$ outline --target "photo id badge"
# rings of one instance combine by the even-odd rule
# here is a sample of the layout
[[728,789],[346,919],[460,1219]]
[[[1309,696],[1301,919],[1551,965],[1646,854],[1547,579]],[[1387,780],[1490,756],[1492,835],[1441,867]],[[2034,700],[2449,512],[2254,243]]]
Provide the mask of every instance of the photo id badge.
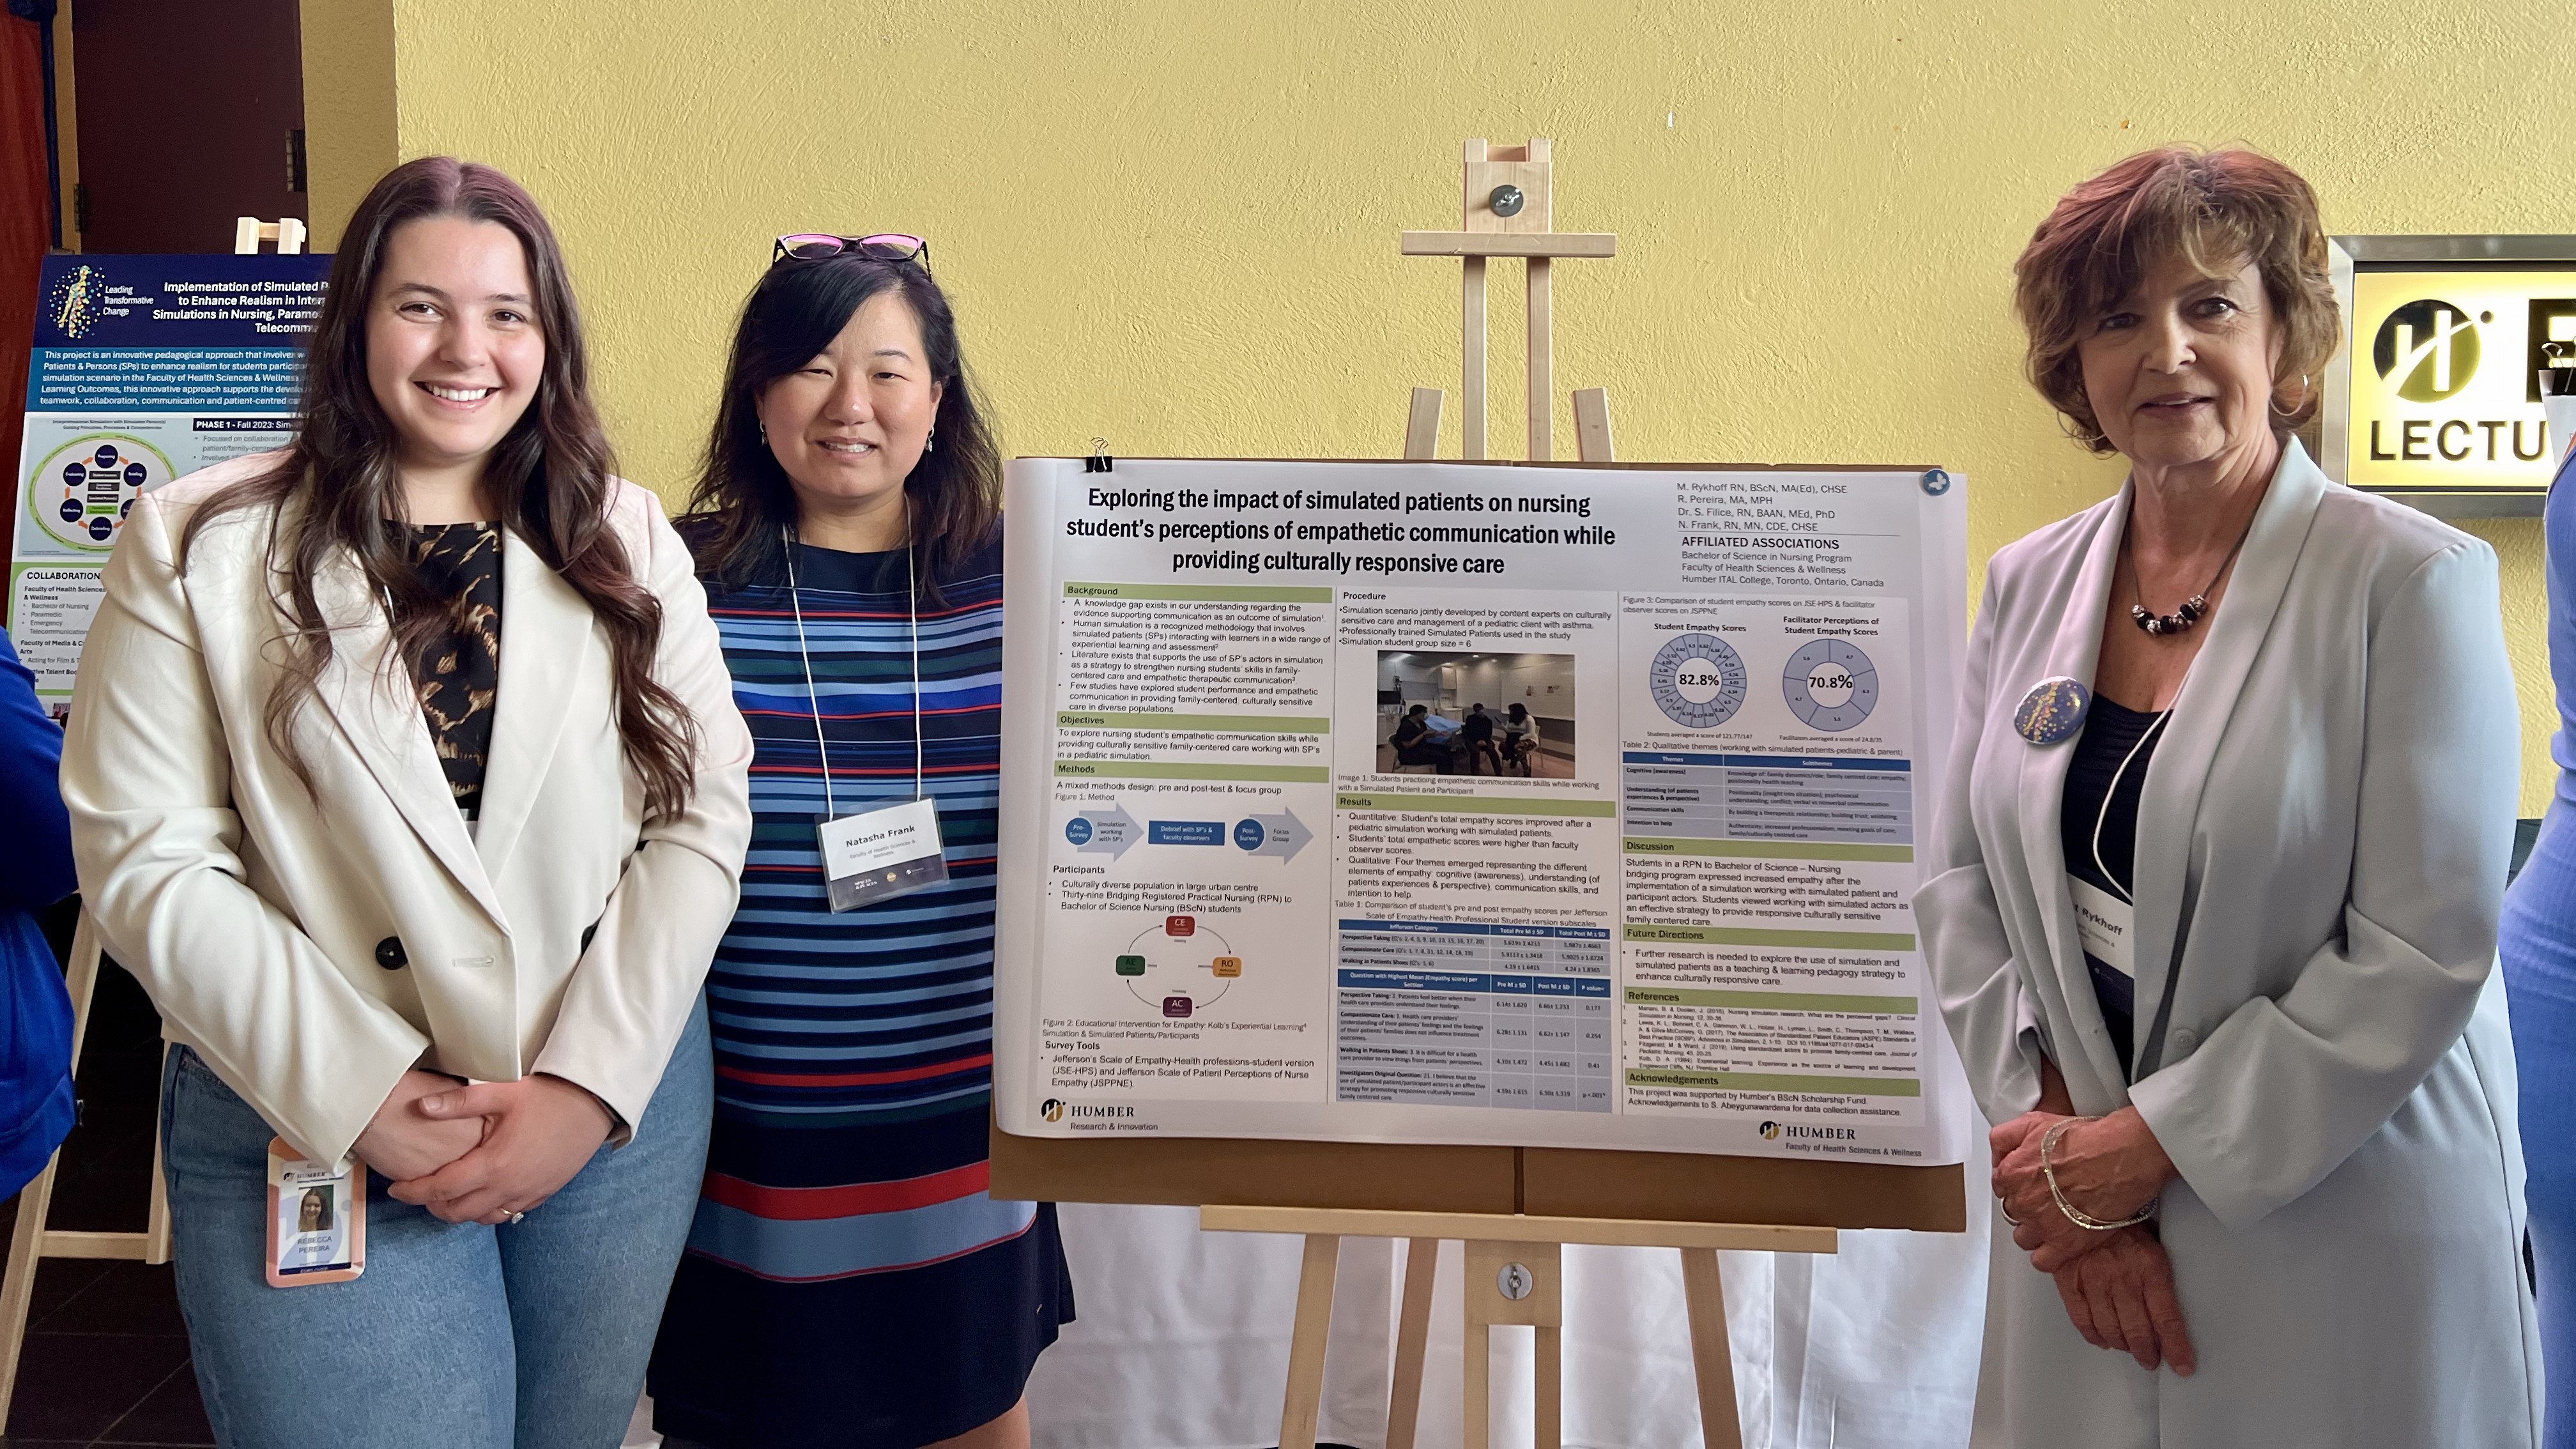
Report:
[[269,1144],[267,1160],[266,1276],[270,1286],[284,1288],[350,1281],[362,1275],[365,1263],[365,1167],[352,1160],[345,1166],[307,1161],[280,1137]]
[[943,882],[948,879],[935,801],[922,798],[817,822],[831,911],[838,913]]

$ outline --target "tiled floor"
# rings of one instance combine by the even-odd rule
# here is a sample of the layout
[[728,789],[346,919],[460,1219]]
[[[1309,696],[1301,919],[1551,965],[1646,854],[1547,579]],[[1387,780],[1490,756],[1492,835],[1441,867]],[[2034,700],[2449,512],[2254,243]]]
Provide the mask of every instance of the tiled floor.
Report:
[[[38,1273],[15,1398],[0,1449],[70,1449],[74,1446],[212,1446],[214,1442],[199,1399],[169,1267],[95,1260],[47,1260]],[[133,978],[112,967],[101,973],[79,1080],[83,1117],[66,1144],[50,1219],[54,1229],[134,1231],[144,1227],[157,1097],[158,1021]],[[13,1201],[0,1209],[0,1239],[16,1216]]]

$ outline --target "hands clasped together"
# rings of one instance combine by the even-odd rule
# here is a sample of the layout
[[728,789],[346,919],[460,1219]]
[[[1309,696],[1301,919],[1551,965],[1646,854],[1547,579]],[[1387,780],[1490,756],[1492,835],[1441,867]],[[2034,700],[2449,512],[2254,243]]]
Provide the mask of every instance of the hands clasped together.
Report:
[[398,1200],[422,1206],[444,1221],[500,1224],[535,1209],[579,1172],[606,1139],[615,1122],[608,1108],[591,1092],[557,1077],[533,1074],[515,1082],[465,1083],[444,1075],[415,1069],[405,1074],[355,1144],[358,1157],[393,1182],[389,1193]]
[[[1995,1127],[1990,1134],[1993,1190],[2035,1270],[2051,1275],[2077,1332],[2097,1347],[2126,1352],[2150,1372],[2163,1364],[2188,1377],[2196,1362],[2174,1285],[2171,1263],[2151,1222],[2102,1230],[2081,1226],[2065,1208],[2103,1221],[2132,1217],[2179,1174],[2134,1107],[2091,1120],[2074,1116],[2068,1091],[2053,1064],[2044,1064],[2042,1097],[2036,1109]],[[2053,1169],[2057,1185],[2053,1193],[2046,1169]]]

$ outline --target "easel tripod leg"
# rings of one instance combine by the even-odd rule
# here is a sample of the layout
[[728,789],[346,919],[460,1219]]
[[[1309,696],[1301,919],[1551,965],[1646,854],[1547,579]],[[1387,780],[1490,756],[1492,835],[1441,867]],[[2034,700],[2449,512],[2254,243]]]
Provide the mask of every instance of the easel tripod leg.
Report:
[[[1471,1312],[1466,1323],[1463,1338],[1463,1449],[1490,1449],[1490,1371],[1491,1327]],[[1473,1295],[1472,1283],[1468,1291]]]
[[1720,1263],[1714,1248],[1684,1248],[1680,1251],[1701,1414],[1705,1449],[1743,1449],[1731,1360]]
[[[44,1168],[19,1194],[5,1274],[0,1281],[0,1429],[4,1429],[13,1397],[36,1274],[43,1252],[46,1221],[61,1156],[59,1146]],[[101,957],[101,947],[94,926],[84,910],[78,919],[64,983],[74,1012],[69,1064],[76,1077]],[[159,1181],[156,1149],[156,1189]]]
[[1462,292],[1462,458],[1473,462],[1487,458],[1486,376],[1487,372],[1487,263],[1484,257],[1464,258]]
[[[164,1147],[157,1103],[157,1089],[154,1128],[154,1151],[151,1169],[144,1263],[161,1266],[172,1261],[172,1228],[164,1162]],[[161,1053],[161,1065],[166,1070],[172,1048],[165,1040]],[[156,1089],[161,1076],[155,1073]]]
[[1280,1449],[1314,1449],[1320,1413],[1320,1399],[1340,1240],[1336,1234],[1307,1234],[1305,1240],[1279,1440]]
[[1561,1449],[1562,1355],[1562,1328],[1557,1326],[1542,1325],[1534,1328],[1534,1360],[1533,1449]]
[[1414,1449],[1419,1424],[1424,1370],[1438,1250],[1438,1239],[1409,1238],[1394,1358],[1386,1449]]
[[1552,325],[1551,260],[1535,256],[1527,261],[1527,456],[1532,462],[1552,460]]
[[41,1257],[42,1238],[60,1155],[59,1148],[43,1170],[19,1193],[5,1272],[5,1283],[0,1283],[0,1424],[4,1424],[11,1404],[31,1306],[32,1290]]

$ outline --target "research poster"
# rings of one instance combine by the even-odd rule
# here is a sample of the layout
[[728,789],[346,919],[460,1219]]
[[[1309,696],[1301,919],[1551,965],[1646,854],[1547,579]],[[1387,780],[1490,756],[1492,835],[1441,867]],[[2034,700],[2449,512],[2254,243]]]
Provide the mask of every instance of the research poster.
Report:
[[38,693],[58,715],[67,708],[79,650],[100,597],[99,575],[137,495],[224,459],[284,445],[293,431],[306,339],[313,330],[331,259],[328,255],[57,255],[44,258],[16,481],[7,620],[18,653],[36,677]]
[[995,1108],[1005,1131],[1055,1137],[1126,1134],[1649,1149],[1920,1163],[1945,1161],[1934,1038],[1942,1031],[1910,911],[1964,644],[1964,482],[1940,470],[1605,469],[1478,464],[1129,460],[1089,473],[1082,460],[1021,459],[1010,465]]

